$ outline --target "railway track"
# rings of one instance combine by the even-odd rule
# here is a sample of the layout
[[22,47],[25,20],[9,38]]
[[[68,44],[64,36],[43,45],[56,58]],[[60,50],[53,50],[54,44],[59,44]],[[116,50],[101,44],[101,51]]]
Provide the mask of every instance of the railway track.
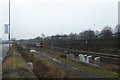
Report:
[[97,56],[101,57],[101,61],[107,63],[118,65],[118,63],[120,60],[120,55],[116,55],[110,54],[100,53],[87,51],[83,51],[79,50],[69,49],[57,47],[52,47],[52,48],[49,46],[45,46],[43,47],[54,49],[55,50],[64,52],[66,50],[69,52],[67,53],[72,53],[76,55],[74,56],[78,56],[78,54],[83,54],[92,55],[93,57],[97,57]]

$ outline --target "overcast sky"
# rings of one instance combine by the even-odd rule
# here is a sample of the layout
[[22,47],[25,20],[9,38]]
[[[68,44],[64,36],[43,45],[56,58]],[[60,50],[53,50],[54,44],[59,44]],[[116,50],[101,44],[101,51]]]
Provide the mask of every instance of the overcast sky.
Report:
[[[47,36],[58,34],[68,34],[72,32],[75,33],[80,33],[80,32],[88,29],[97,30],[101,31],[106,25],[111,26],[113,29],[118,23],[118,1],[120,0],[11,0],[11,33],[12,37],[14,37],[18,39],[27,38],[34,38],[38,36],[41,36],[41,33],[43,33]],[[7,23],[8,23],[8,0],[1,0],[0,5],[0,32],[2,32],[2,37],[3,39],[7,39],[8,38],[6,34],[4,34],[4,24]]]

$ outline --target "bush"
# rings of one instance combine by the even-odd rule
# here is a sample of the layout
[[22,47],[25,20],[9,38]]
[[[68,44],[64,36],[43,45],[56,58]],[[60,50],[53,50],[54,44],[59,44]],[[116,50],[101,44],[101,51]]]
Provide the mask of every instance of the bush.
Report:
[[66,54],[60,54],[60,57],[65,58],[67,57]]
[[61,69],[50,63],[48,63],[48,62],[41,59],[37,59],[35,60],[33,66],[34,64],[34,69],[33,70],[37,77],[40,78],[61,78],[59,77],[64,78],[66,75]]

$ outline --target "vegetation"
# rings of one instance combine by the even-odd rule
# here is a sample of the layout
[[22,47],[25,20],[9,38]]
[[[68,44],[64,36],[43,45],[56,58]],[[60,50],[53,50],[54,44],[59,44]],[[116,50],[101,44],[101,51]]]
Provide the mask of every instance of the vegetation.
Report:
[[44,37],[46,36],[43,33],[42,35],[44,36],[40,37],[36,37],[35,39],[29,39],[26,43],[26,40],[24,43],[24,40],[20,40],[17,42],[20,42],[22,44],[26,44],[27,46],[31,46],[31,45],[35,46],[36,43],[41,43],[41,45],[49,46],[54,47],[58,47],[71,49],[84,50],[98,52],[106,53],[110,54],[108,53],[118,54],[118,47],[119,49],[118,45],[119,47],[118,43],[120,39],[117,38],[120,38],[120,28],[119,30],[120,26],[118,24],[115,28],[115,30],[113,30],[110,26],[106,26],[103,28],[104,29],[100,31],[86,30],[77,34],[78,33],[71,33],[67,35],[68,34],[58,35],[60,34],[56,35]]
[[23,47],[18,46],[18,48],[20,52],[26,61],[26,62],[31,61],[33,61],[33,68],[34,66],[33,71],[38,78],[77,78],[81,76],[75,75],[72,73],[70,73],[62,68],[46,60],[42,58],[36,54],[31,53],[22,48]]
[[[85,52],[89,51],[105,53],[109,54],[113,54],[118,55],[119,46],[120,46],[118,43],[120,39],[120,25],[117,25],[114,30],[110,26],[106,26],[100,31],[86,30],[77,34],[78,33],[74,33],[59,35],[54,35],[45,37],[44,33],[43,35],[42,33],[42,37],[36,37],[35,39],[23,40],[18,40],[18,42],[20,45],[24,45],[28,47],[35,47],[37,42],[38,43],[43,47],[43,46],[48,47],[50,46],[51,48],[51,50],[43,50],[47,55],[51,55],[51,56],[56,58],[62,61],[71,65],[73,65],[78,68],[84,68],[88,71],[101,75],[101,76],[113,78],[118,76],[118,73],[114,72],[116,71],[106,70],[106,68],[101,68],[89,67],[83,64],[81,64],[77,62],[65,59],[66,56],[61,52],[54,51],[50,51],[54,48],[57,47],[61,49],[63,48],[67,48],[69,51],[69,49],[80,52],[84,51]],[[43,63],[44,61],[40,61],[44,59],[39,59],[39,60],[36,58],[37,56],[33,58],[33,57],[29,59],[29,58],[30,56],[25,53],[23,54],[22,54],[26,60],[28,58],[29,60],[28,61],[32,59],[33,60],[37,60],[35,61],[34,61],[34,65],[39,64],[41,63],[43,64],[38,66],[41,68],[42,65],[49,66]],[[107,59],[107,61],[112,62],[117,62],[112,60]],[[35,70],[36,72],[38,71],[36,70]],[[35,73],[38,74],[40,73]],[[20,51],[22,51],[21,49]],[[42,74],[41,72],[40,74]],[[36,68],[37,70],[37,67]]]
[[[50,49],[50,51],[47,49],[40,48],[42,49],[37,49],[35,50],[39,50],[43,52],[43,53],[53,57],[63,62],[71,65],[81,69],[81,68],[87,71],[92,73],[92,72],[97,74],[106,78],[118,78],[118,73],[114,71],[107,69],[105,68],[107,67],[102,67],[98,68],[88,65],[78,62],[71,60],[65,59],[67,58],[60,57],[62,53],[61,53],[57,51],[52,51],[52,53]],[[108,65],[111,66],[112,68],[112,65]]]
[[3,61],[3,68],[2,66],[3,70],[3,79],[6,78],[28,78],[26,79],[36,78],[36,77],[31,71],[27,65],[27,64],[21,55],[18,51],[15,44],[13,44],[11,48],[10,47],[9,51],[6,56],[4,60]]
[[[48,61],[44,59],[39,57],[36,61],[35,59],[35,66],[34,64],[35,68],[33,70],[37,75],[37,77],[42,78],[77,78],[78,76],[68,73],[68,72],[61,68],[52,63],[51,63]],[[38,57],[37,54],[36,57]]]

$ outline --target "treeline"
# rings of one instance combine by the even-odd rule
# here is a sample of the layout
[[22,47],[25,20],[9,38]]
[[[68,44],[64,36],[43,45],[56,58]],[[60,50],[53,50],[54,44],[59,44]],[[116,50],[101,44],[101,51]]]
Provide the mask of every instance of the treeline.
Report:
[[118,25],[114,28],[116,29],[113,29],[109,26],[104,27],[103,30],[100,31],[86,30],[78,34],[76,33],[71,33],[67,35],[68,34],[61,35],[57,34],[59,35],[49,36],[45,37],[45,36],[43,33],[41,37],[37,37],[34,39],[29,39],[29,42],[33,44],[36,43],[40,43],[42,46],[42,44],[48,46],[55,47],[59,47],[72,49],[85,50],[99,52],[112,53],[116,53],[117,55],[118,51],[118,46],[119,46],[118,44],[119,40],[118,42],[120,35],[120,25]]

